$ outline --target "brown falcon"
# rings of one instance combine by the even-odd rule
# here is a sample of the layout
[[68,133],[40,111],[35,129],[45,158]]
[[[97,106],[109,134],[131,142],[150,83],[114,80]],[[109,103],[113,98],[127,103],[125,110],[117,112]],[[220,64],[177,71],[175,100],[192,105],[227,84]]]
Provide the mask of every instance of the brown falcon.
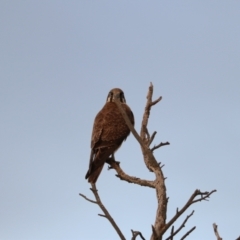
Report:
[[118,88],[114,88],[109,92],[106,103],[99,113],[97,115],[94,122],[91,141],[91,153],[90,158],[89,169],[85,177],[91,183],[95,183],[97,180],[101,172],[105,162],[111,155],[114,159],[114,152],[120,147],[122,143],[129,135],[130,131],[118,107],[114,101],[119,100],[123,109],[124,109],[130,120],[134,126],[134,118],[133,114],[131,110],[126,103],[123,91]]

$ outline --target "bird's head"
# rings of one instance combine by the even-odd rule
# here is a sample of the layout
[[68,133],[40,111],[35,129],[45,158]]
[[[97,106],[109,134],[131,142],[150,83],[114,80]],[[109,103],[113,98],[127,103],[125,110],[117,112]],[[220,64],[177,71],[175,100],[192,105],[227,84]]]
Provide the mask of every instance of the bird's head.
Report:
[[118,100],[123,103],[125,103],[126,102],[123,91],[122,90],[118,88],[116,88],[112,89],[109,93],[107,98],[107,102],[114,102],[112,101]]

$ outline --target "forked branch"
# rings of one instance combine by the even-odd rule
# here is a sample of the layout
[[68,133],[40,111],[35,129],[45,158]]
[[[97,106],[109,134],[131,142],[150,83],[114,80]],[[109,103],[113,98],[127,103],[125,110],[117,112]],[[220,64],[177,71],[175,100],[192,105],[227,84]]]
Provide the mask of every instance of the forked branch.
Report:
[[195,203],[203,200],[207,200],[210,196],[213,193],[217,191],[215,190],[214,190],[210,192],[202,192],[198,189],[194,191],[194,192],[191,196],[187,202],[182,208],[180,211],[178,209],[174,217],[167,223],[166,224],[162,230],[161,234],[164,234],[173,223],[188,209],[191,205]]
[[171,235],[165,240],[172,240],[175,235],[182,230],[183,227],[185,227],[185,225],[189,218],[193,215],[194,211],[194,209],[191,214],[187,216],[183,222],[180,226],[175,232],[173,227],[171,230]]
[[140,236],[142,240],[146,240],[145,239],[142,234],[141,232],[137,231],[135,231],[131,230],[132,234],[132,236],[131,240],[135,240],[139,234],[139,236]]
[[91,200],[82,194],[78,194],[88,201],[92,202],[92,203],[96,204],[100,207],[104,214],[98,214],[99,216],[107,218],[113,227],[115,229],[121,240],[126,240],[126,239],[119,228],[114,220],[111,216],[107,209],[106,208],[103,204],[98,193],[98,191],[95,185],[96,184],[91,184],[92,187],[91,190],[93,193],[95,197],[96,201]]
[[192,228],[184,235],[183,236],[180,240],[182,240],[186,238],[190,233],[196,229],[196,226],[195,226]]

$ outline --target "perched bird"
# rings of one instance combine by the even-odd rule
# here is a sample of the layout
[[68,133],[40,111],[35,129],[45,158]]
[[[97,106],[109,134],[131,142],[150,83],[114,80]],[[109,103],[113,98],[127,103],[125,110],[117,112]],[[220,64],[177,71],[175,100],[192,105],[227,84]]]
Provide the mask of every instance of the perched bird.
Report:
[[97,180],[101,172],[105,162],[111,155],[114,159],[114,152],[120,147],[122,143],[129,135],[130,131],[118,107],[114,101],[119,100],[123,109],[124,109],[130,120],[134,126],[134,116],[131,110],[126,103],[123,91],[118,88],[113,88],[109,93],[105,105],[97,115],[94,122],[91,141],[91,151],[90,158],[89,169],[85,177],[91,183],[96,183]]

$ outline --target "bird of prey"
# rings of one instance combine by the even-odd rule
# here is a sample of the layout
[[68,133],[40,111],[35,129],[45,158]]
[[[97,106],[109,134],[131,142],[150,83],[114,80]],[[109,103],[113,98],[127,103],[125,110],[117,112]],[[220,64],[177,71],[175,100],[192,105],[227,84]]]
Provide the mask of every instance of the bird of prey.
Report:
[[118,107],[114,101],[119,100],[123,109],[124,109],[132,124],[134,125],[134,116],[131,110],[126,103],[123,91],[119,88],[115,88],[110,91],[108,95],[107,100],[104,106],[96,116],[93,127],[91,142],[91,150],[89,166],[88,172],[86,174],[85,178],[91,183],[96,183],[97,180],[101,172],[105,162],[111,155],[114,159],[114,152],[120,147],[122,143],[129,135],[130,131]]

